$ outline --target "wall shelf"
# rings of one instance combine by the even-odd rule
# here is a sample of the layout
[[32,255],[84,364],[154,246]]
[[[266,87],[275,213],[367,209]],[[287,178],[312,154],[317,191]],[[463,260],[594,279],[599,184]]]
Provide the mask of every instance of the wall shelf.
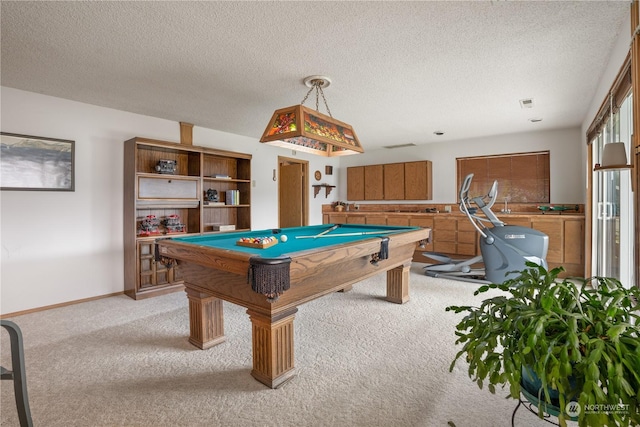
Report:
[[595,166],[593,170],[596,171],[612,170],[625,169],[633,169],[633,165],[613,165],[609,166]]
[[325,197],[326,199],[334,187],[336,186],[324,184],[319,184],[317,185],[311,185],[314,189],[314,198],[316,198],[316,197],[320,191],[321,187],[325,189]]

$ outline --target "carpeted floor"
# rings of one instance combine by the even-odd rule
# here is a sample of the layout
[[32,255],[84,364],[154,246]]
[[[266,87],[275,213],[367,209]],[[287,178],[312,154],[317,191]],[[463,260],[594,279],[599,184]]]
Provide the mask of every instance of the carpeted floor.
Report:
[[[296,377],[274,391],[251,378],[251,325],[244,308],[224,302],[226,342],[205,351],[188,344],[188,308],[186,295],[181,292],[138,302],[122,295],[12,318],[21,328],[25,339],[28,390],[34,425],[50,427],[145,426],[275,426],[467,426],[480,427],[509,426],[516,400],[505,399],[506,391],[495,395],[480,389],[467,377],[465,363],[459,363],[451,374],[448,368],[456,352],[454,330],[459,316],[443,310],[450,304],[474,304],[474,284],[424,277],[420,263],[411,268],[411,300],[402,306],[384,301],[386,276],[382,274],[355,285],[349,293],[336,293],[300,306],[294,323]],[[1,381],[1,426],[18,426],[11,381]],[[521,407],[516,416],[515,426],[549,426]],[[2,333],[2,364],[9,361],[8,335]]]

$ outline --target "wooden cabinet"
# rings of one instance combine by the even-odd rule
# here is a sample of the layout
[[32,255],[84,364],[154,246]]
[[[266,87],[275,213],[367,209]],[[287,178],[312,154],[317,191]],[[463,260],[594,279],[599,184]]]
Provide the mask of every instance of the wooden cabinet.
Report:
[[383,164],[383,195],[385,200],[401,200],[405,198],[405,172],[404,163]]
[[383,173],[383,165],[368,165],[364,167],[364,200],[384,200]]
[[432,200],[432,165],[431,161],[417,161],[404,163],[404,199],[409,200]]
[[[178,271],[155,261],[155,242],[157,238],[218,231],[223,225],[232,226],[236,229],[250,229],[251,155],[140,138],[135,138],[124,142],[124,275],[125,293],[136,300],[182,289],[182,280]],[[158,166],[160,161],[176,164],[173,173],[164,173]],[[218,202],[209,202],[207,194],[208,189],[210,194],[217,194]]]
[[347,199],[351,201],[366,200],[432,200],[432,163],[428,161],[415,161],[417,162],[393,163],[351,167],[347,167]]
[[584,229],[584,219],[580,218],[565,218],[561,216],[540,216],[531,218],[531,227],[535,229],[543,232],[549,236],[549,248],[547,256],[547,261],[549,268],[554,268],[560,266],[564,267],[565,271],[563,275],[574,276],[584,276],[585,259],[584,252],[585,240]]
[[433,239],[433,251],[441,253],[468,256],[474,256],[479,253],[477,232],[471,223],[465,218],[461,217],[459,218],[448,215],[444,216],[436,216],[433,220],[433,229],[432,233]]
[[365,200],[365,185],[364,166],[360,166],[356,167],[347,167],[347,200]]

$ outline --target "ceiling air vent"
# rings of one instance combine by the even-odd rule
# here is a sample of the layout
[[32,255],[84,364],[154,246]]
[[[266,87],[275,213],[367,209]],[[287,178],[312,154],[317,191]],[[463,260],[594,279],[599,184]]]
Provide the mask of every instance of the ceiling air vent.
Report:
[[527,99],[522,99],[519,101],[521,106],[521,108],[532,108],[533,106],[533,99],[529,98]]
[[395,145],[383,146],[383,148],[391,149],[402,148],[406,147],[415,146],[415,144],[413,143],[407,143],[405,144],[399,144]]

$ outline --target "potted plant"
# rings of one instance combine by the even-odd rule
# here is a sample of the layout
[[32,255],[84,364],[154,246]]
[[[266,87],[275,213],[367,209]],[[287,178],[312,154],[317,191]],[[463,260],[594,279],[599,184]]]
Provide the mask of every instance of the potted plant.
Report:
[[497,385],[509,387],[511,397],[519,399],[521,391],[537,400],[539,417],[550,408],[555,408],[560,425],[565,426],[568,419],[577,420],[580,426],[640,425],[640,288],[625,289],[618,280],[606,277],[557,279],[562,267],[549,270],[532,263],[527,263],[528,267],[516,277],[501,284],[482,285],[473,295],[479,295],[493,289],[500,294],[483,300],[479,306],[449,306],[445,310],[467,314],[457,325],[457,344],[464,344],[449,367],[452,372],[457,360],[464,356],[469,365],[468,373],[481,389],[486,381],[490,392],[494,393]]
[[336,201],[332,203],[332,208],[333,206],[334,210],[339,212],[343,211],[346,205],[347,205],[345,202],[341,201]]

